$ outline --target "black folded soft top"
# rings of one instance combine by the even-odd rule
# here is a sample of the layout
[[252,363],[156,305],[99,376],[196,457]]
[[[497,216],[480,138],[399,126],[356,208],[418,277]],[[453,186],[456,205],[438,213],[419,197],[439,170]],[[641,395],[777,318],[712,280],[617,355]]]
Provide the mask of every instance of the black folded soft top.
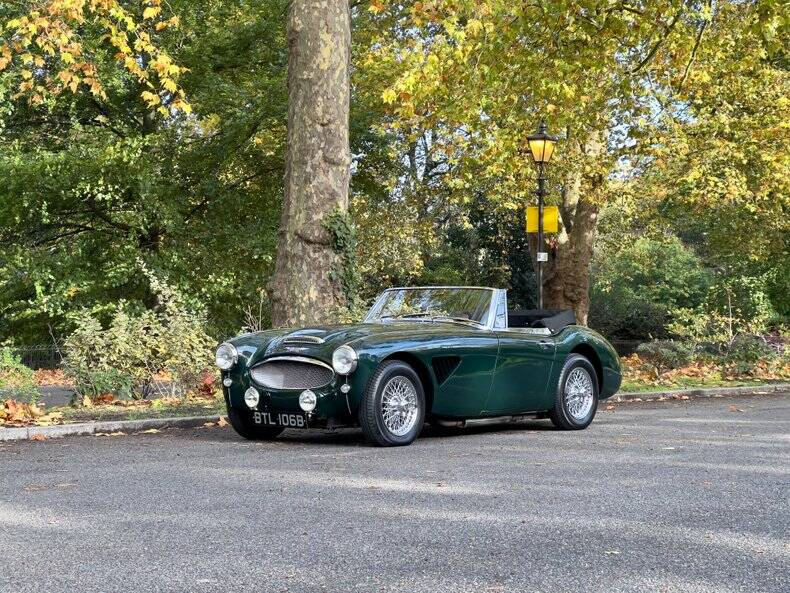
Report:
[[508,312],[508,326],[512,328],[547,328],[553,333],[557,333],[566,326],[576,324],[576,319],[573,310],[558,310],[536,309],[534,310],[514,310]]

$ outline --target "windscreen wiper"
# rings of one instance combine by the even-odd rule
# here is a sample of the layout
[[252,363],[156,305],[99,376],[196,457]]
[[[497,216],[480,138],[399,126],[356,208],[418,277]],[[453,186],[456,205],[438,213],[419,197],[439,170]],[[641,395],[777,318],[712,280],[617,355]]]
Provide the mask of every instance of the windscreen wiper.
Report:
[[433,314],[429,312],[418,312],[416,313],[403,314],[391,315],[384,315],[379,318],[381,319],[403,319],[416,318],[429,317]]
[[432,318],[432,320],[439,321],[445,321],[463,323],[468,324],[472,324],[476,326],[484,326],[484,324],[480,322],[466,317],[450,316],[437,316]]

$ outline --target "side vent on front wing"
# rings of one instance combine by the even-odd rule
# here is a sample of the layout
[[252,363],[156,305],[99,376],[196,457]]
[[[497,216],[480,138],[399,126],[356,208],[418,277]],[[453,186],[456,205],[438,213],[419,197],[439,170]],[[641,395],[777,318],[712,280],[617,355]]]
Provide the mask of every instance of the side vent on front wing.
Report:
[[433,358],[432,363],[437,382],[439,385],[443,384],[446,380],[456,369],[460,363],[460,357],[456,356],[448,356],[444,357],[439,357]]

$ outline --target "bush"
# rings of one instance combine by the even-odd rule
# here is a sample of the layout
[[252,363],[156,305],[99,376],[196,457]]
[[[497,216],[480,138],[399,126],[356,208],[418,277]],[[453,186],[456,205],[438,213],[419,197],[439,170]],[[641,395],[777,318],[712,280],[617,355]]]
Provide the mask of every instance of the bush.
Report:
[[700,308],[696,309],[680,308],[671,312],[671,322],[667,324],[667,330],[673,335],[686,342],[693,344],[697,351],[715,354],[720,354],[724,346],[730,342],[732,338],[733,325],[732,320],[715,311],[710,312]]
[[73,402],[81,401],[86,397],[94,400],[105,394],[110,394],[122,398],[129,398],[134,396],[134,380],[132,376],[123,372],[114,369],[98,370],[91,370],[76,371],[72,376],[75,380],[74,387],[75,398],[73,398]]
[[157,376],[165,376],[171,380],[167,395],[174,395],[198,388],[203,370],[211,367],[213,346],[217,342],[204,332],[205,318],[202,311],[196,311],[188,307],[179,293],[158,278],[140,263],[158,300],[158,307],[152,311],[136,311],[123,302],[116,305],[106,328],[88,311],[83,310],[75,317],[76,329],[67,339],[64,345],[65,354],[64,369],[74,378],[77,394],[95,397],[108,393],[121,397],[150,396],[157,387]]
[[688,345],[684,343],[670,340],[658,340],[641,344],[637,348],[638,355],[652,365],[658,378],[667,370],[680,368],[692,362],[693,358],[693,349]]
[[34,381],[34,371],[21,363],[20,358],[14,354],[12,348],[0,348],[0,392],[10,392],[17,399],[21,397],[28,399],[31,403],[35,404],[40,396],[40,393]]
[[751,373],[759,362],[769,362],[777,358],[777,353],[767,341],[761,336],[750,334],[740,334],[734,338],[725,351],[724,356],[725,362],[735,365],[735,371],[739,374],[746,374]]
[[616,339],[640,339],[669,337],[665,328],[671,310],[679,308],[698,308],[704,301],[711,278],[710,272],[705,268],[700,258],[675,236],[658,239],[641,237],[613,253],[608,251],[596,253],[592,271],[589,324],[608,337]]

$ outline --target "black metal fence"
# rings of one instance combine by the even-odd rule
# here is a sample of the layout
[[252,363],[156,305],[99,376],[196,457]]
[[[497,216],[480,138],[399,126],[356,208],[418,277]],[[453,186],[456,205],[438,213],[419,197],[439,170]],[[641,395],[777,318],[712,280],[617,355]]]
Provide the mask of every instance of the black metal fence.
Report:
[[18,356],[23,364],[34,370],[45,369],[49,370],[59,368],[62,358],[60,352],[56,347],[47,345],[32,345],[34,346],[12,347],[11,350],[15,356]]

